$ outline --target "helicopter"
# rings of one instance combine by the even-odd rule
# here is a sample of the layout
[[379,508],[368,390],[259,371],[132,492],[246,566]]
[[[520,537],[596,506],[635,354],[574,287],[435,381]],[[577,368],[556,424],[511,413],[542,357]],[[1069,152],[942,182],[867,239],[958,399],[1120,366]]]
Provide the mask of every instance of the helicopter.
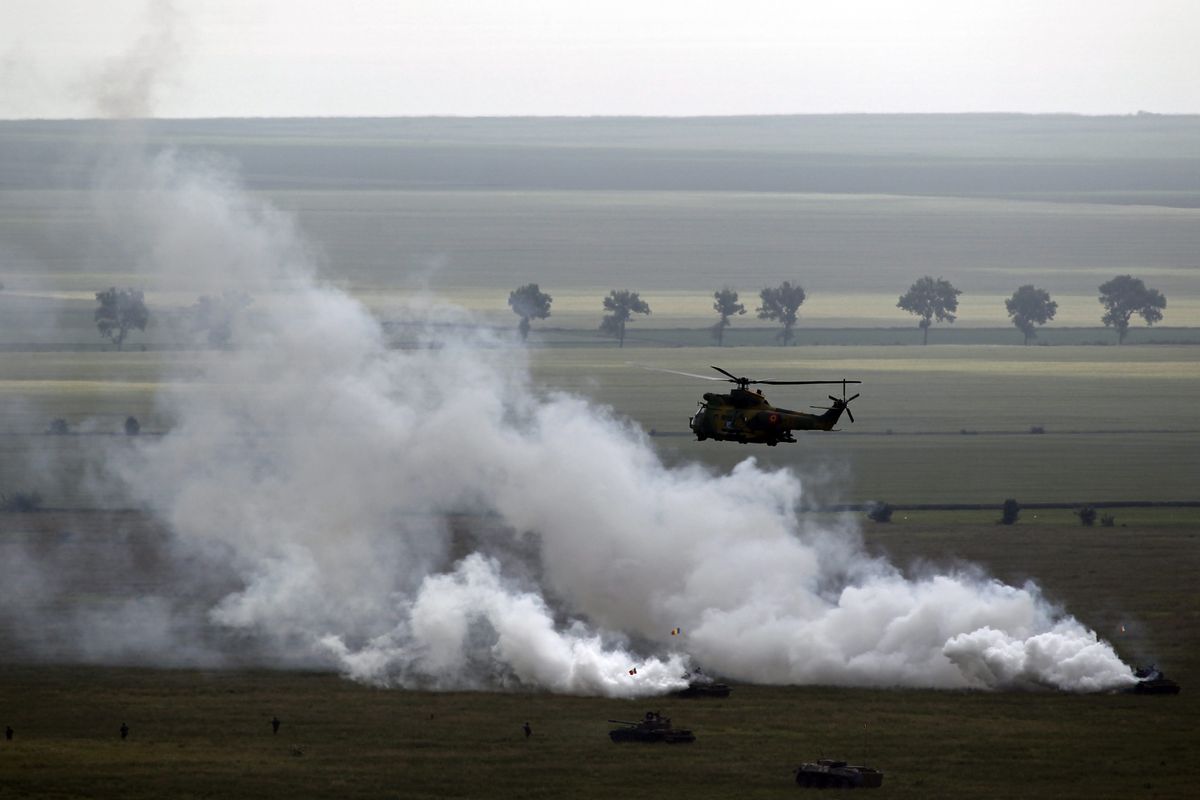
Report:
[[[781,442],[793,443],[797,441],[791,432],[797,430],[833,430],[844,411],[852,423],[855,419],[847,406],[861,394],[846,397],[846,385],[862,383],[858,380],[822,381],[780,381],[751,379],[737,376],[719,367],[711,366],[726,378],[655,368],[648,368],[706,380],[730,382],[736,384],[729,394],[705,393],[696,413],[689,418],[689,426],[699,442],[708,439],[745,443],[764,443],[772,447]],[[751,384],[774,385],[803,385],[842,384],[842,398],[829,395],[832,406],[812,406],[826,413],[816,414],[789,410],[771,405],[759,390],[749,389]]]

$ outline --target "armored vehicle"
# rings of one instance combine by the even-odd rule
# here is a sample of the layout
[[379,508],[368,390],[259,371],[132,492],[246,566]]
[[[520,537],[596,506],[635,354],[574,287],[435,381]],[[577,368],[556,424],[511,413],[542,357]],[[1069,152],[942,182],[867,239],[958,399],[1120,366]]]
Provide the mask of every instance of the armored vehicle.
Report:
[[691,680],[686,687],[672,693],[673,697],[688,699],[701,698],[724,698],[730,695],[731,689],[728,684],[716,682],[711,680],[698,680]]
[[1165,677],[1154,665],[1147,667],[1140,667],[1135,672],[1135,676],[1139,681],[1125,690],[1129,693],[1140,694],[1178,694],[1181,689],[1178,683]]
[[690,730],[674,729],[669,718],[662,717],[658,712],[647,711],[643,719],[637,722],[610,719],[609,722],[625,726],[610,731],[609,735],[612,741],[617,743],[630,741],[645,742],[690,743],[695,741],[695,736]]
[[881,771],[861,765],[849,765],[844,761],[825,759],[820,759],[815,763],[804,763],[796,770],[796,781],[800,786],[815,788],[877,788],[882,785],[883,775]]

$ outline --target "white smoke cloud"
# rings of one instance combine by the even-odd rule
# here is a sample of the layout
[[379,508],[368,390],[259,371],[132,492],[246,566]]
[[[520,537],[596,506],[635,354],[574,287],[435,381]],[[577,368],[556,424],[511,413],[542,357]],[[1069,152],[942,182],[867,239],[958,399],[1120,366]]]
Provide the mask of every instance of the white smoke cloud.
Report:
[[533,387],[521,346],[474,328],[465,312],[423,297],[405,310],[419,341],[393,348],[378,321],[350,296],[319,284],[311,258],[288,219],[241,191],[230,175],[168,155],[150,159],[121,157],[122,212],[111,216],[114,240],[137,243],[144,269],[215,280],[224,288],[264,292],[284,283],[288,290],[237,321],[234,348],[188,364],[199,373],[161,392],[162,412],[177,422],[171,432],[114,463],[131,494],[165,522],[175,537],[171,557],[215,572],[201,626],[173,623],[165,612],[179,604],[139,602],[131,619],[102,626],[116,653],[153,655],[185,638],[192,653],[202,638],[212,650],[249,641],[267,663],[327,666],[376,685],[450,688],[540,688],[569,693],[635,696],[678,688],[689,666],[750,682],[1004,689],[1033,685],[1088,692],[1133,683],[1132,671],[1091,630],[1046,603],[1035,586],[1010,587],[968,571],[914,578],[865,553],[853,523],[820,527],[796,514],[803,482],[789,470],[765,470],[749,458],[725,475],[694,464],[668,469],[638,428],[583,398]]
[[519,591],[505,585],[496,562],[476,553],[461,561],[452,573],[427,576],[411,607],[409,617],[400,629],[354,652],[336,635],[327,636],[320,643],[341,662],[349,675],[357,679],[385,685],[421,685],[439,688],[537,687],[557,692],[631,696],[661,693],[685,685],[681,676],[688,666],[682,654],[636,659],[621,642],[611,643],[579,621],[560,626],[543,598],[534,592]]

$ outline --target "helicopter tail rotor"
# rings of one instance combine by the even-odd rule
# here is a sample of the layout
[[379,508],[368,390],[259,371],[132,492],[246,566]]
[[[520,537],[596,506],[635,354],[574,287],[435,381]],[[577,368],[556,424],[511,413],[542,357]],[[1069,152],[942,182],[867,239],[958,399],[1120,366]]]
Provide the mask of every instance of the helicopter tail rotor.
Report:
[[845,397],[845,387],[846,381],[843,381],[843,393],[841,399],[831,395],[828,396],[833,404],[832,410],[844,410],[851,423],[855,421],[852,413],[849,408],[849,403],[858,398],[861,393],[857,393],[849,398]]

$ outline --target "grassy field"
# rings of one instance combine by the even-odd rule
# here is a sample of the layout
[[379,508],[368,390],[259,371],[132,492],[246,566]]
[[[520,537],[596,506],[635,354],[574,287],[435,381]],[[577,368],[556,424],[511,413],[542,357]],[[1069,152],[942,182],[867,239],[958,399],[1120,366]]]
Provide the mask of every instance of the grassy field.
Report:
[[[740,348],[726,352],[711,349],[538,351],[534,363],[535,376],[542,382],[586,393],[661,434],[686,432],[686,422],[703,392],[720,390],[722,384],[634,368],[627,362],[714,376],[708,365],[714,363],[741,374],[778,380],[858,378],[863,396],[852,406],[857,422],[844,421],[842,434],[804,434],[796,445],[772,448],[694,441],[685,436],[664,436],[654,439],[667,460],[696,459],[725,470],[750,454],[770,465],[793,467],[810,478],[807,484],[821,502],[859,502],[876,498],[896,502],[999,502],[1006,497],[1045,502],[1112,499],[1191,499],[1200,433],[1188,398],[1199,389],[1200,369],[1189,348],[810,348]],[[769,387],[768,398],[778,405],[800,409],[825,397],[820,387]],[[1029,433],[1037,425],[1045,434]]]
[[[884,500],[894,503],[997,503],[1010,496],[1024,502],[1093,502],[1107,500],[1197,500],[1194,476],[1200,473],[1200,426],[1192,400],[1200,394],[1200,364],[1191,347],[1032,347],[974,346],[886,347],[629,347],[541,347],[531,352],[535,386],[581,393],[654,433],[652,440],[668,464],[692,459],[724,470],[750,455],[771,466],[789,466],[805,476],[811,499],[822,504]],[[222,354],[195,351],[69,352],[0,353],[0,407],[1,491],[40,489],[52,505],[86,505],[89,499],[72,486],[72,479],[100,463],[128,415],[136,416],[148,436],[167,430],[172,422],[155,398],[166,381],[181,392],[220,392],[196,378],[204,361]],[[805,433],[797,444],[772,448],[692,440],[686,422],[704,391],[724,391],[725,384],[640,368],[644,366],[716,375],[708,366],[714,363],[743,375],[779,380],[860,379],[862,396],[852,406],[857,422],[843,421],[841,433]],[[766,396],[778,406],[801,409],[823,400],[829,387],[772,387]],[[51,419],[64,417],[78,435],[44,436]],[[32,471],[29,464],[54,466]]]
[[[18,735],[0,751],[0,788],[6,797],[249,798],[265,796],[395,798],[603,798],[647,792],[662,798],[774,797],[798,791],[791,772],[801,761],[846,756],[885,771],[883,798],[993,797],[1191,797],[1200,772],[1193,757],[1195,704],[1186,694],[1173,698],[738,687],[730,700],[710,702],[656,701],[639,703],[542,695],[440,694],[365,689],[329,676],[288,673],[210,673],[47,667],[3,669],[0,683],[21,698],[4,708]],[[608,718],[639,717],[648,705],[696,732],[693,745],[614,745],[607,740]],[[269,733],[272,714],[283,720],[279,735]],[[132,728],[128,741],[116,736],[122,721]],[[519,726],[528,719],[535,733],[526,741]]]
[[[801,310],[802,324],[828,326],[906,326],[911,318],[895,307],[896,299],[921,274],[943,275],[963,290],[959,326],[1008,325],[1003,302],[1019,285],[1032,282],[1049,291],[1061,304],[1056,325],[1099,325],[1096,287],[1116,274],[1133,273],[1168,296],[1167,325],[1200,325],[1200,283],[1193,256],[1200,247],[1200,209],[963,198],[700,192],[440,192],[298,191],[257,196],[293,214],[317,261],[319,276],[386,307],[387,294],[430,288],[453,295],[486,315],[511,316],[504,302],[510,289],[534,281],[555,297],[553,325],[595,327],[602,297],[612,287],[639,290],[650,303],[659,326],[697,327],[712,324],[711,293],[728,284],[740,290],[752,313],[759,289],[788,280],[802,284],[811,296]],[[9,291],[90,301],[94,292],[112,285],[140,285],[161,305],[187,304],[211,288],[198,272],[149,274],[127,243],[139,223],[121,195],[58,191],[0,192],[0,239],[11,253],[0,275]],[[113,208],[98,217],[96,206]]]
[[1180,115],[1093,116],[1040,114],[817,115],[667,118],[337,118],[101,121],[17,121],[0,123],[0,139],[15,158],[3,164],[3,184],[21,188],[46,181],[46,161],[58,163],[57,179],[67,184],[85,178],[88,148],[125,138],[158,147],[203,148],[239,163],[252,188],[308,186],[367,189],[450,187],[471,189],[551,187],[679,190],[698,187],[729,191],[819,191],[979,195],[1015,194],[1091,196],[1105,202],[1195,202],[1198,187],[1191,167],[1200,157],[1200,117]]
[[[887,774],[881,796],[902,798],[983,797],[1192,797],[1200,769],[1194,750],[1197,732],[1196,676],[1200,675],[1200,611],[1193,585],[1200,561],[1196,526],[1111,529],[1025,524],[1014,527],[935,521],[870,527],[867,546],[904,566],[977,560],[1006,582],[1037,578],[1050,596],[1114,642],[1125,659],[1156,662],[1185,687],[1177,697],[911,691],[907,690],[737,686],[729,699],[714,701],[625,701],[525,693],[434,693],[366,688],[330,675],[291,672],[159,670],[13,663],[0,667],[0,722],[16,729],[15,740],[0,743],[0,794],[6,797],[463,797],[609,797],[644,792],[665,797],[773,797],[796,791],[791,772],[802,760],[843,756],[878,767]],[[634,718],[655,708],[697,734],[694,746],[618,746],[607,741],[608,719]],[[0,515],[0,529],[21,527],[18,516]],[[269,720],[276,715],[284,722],[278,736],[271,735]],[[526,741],[519,726],[529,720],[535,736]],[[116,735],[123,721],[132,729],[127,742]]]

